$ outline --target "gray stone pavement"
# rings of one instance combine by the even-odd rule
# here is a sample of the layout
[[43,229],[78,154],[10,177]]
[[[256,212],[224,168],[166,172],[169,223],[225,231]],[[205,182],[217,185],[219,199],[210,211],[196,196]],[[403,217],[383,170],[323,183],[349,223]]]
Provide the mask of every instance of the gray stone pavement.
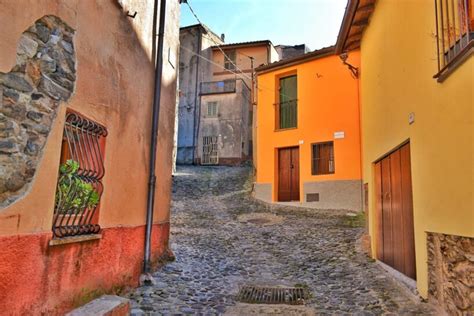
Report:
[[[250,168],[238,167],[179,167],[174,179],[171,232],[171,246],[177,260],[166,265],[154,274],[156,285],[140,287],[126,296],[132,300],[132,315],[168,315],[191,314],[214,315],[222,314],[233,315],[368,315],[390,314],[395,315],[427,315],[435,313],[429,305],[421,302],[396,283],[377,265],[367,257],[357,252],[355,245],[364,230],[342,211],[322,211],[282,206],[268,205],[253,199],[250,194],[252,182]],[[241,304],[235,301],[240,284],[302,286],[309,288],[311,296],[304,306],[266,305]]]

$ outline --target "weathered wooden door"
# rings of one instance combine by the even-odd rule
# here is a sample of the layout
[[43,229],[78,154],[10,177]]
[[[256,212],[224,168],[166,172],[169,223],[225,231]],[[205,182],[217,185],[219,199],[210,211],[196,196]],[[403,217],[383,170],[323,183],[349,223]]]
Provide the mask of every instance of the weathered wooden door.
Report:
[[279,149],[278,156],[278,174],[279,178],[278,185],[278,201],[299,201],[299,194],[300,196],[299,187],[299,147],[294,147],[290,148]]
[[375,166],[375,180],[377,224],[377,258],[387,264],[411,278],[416,279],[413,213],[410,154],[410,145],[408,143],[377,162]]

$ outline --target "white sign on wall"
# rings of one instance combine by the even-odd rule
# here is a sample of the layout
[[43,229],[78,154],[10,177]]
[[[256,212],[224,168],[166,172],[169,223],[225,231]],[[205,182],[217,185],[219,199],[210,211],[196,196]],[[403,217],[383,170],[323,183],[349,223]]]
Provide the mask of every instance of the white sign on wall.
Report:
[[341,139],[345,138],[345,132],[343,131],[338,131],[334,133],[334,138],[337,139]]

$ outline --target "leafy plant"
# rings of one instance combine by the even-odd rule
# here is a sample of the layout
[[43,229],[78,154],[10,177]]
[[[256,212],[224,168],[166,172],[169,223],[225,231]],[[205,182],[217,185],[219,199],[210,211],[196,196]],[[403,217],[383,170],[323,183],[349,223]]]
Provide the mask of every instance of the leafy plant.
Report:
[[59,176],[58,185],[56,193],[56,207],[59,213],[64,214],[70,214],[76,212],[81,212],[88,208],[93,208],[97,206],[99,202],[99,194],[90,183],[83,180],[78,174],[80,166],[78,162],[74,160],[68,160],[60,166],[59,171],[60,175]]

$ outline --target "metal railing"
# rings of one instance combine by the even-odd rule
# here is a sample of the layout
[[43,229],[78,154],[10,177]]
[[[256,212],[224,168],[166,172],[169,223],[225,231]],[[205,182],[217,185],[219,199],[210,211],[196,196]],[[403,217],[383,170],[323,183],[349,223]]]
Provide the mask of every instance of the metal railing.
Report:
[[79,235],[99,233],[101,228],[97,223],[98,208],[103,190],[102,179],[105,172],[103,161],[103,151],[102,144],[107,132],[105,127],[81,116],[76,113],[67,113],[63,136],[62,154],[55,199],[55,203],[52,232],[54,238],[59,238]]
[[236,91],[236,82],[235,78],[230,80],[219,81],[209,82],[202,82],[201,85],[201,93],[202,95],[207,94],[228,93],[235,93]]
[[278,125],[277,129],[282,129],[293,128],[297,127],[297,100],[291,100],[275,104],[278,111]]
[[219,163],[218,150],[218,137],[216,136],[204,136],[203,139],[203,154],[201,162],[202,165],[216,165]]
[[434,77],[437,77],[461,56],[465,52],[469,50],[473,47],[474,39],[474,13],[474,0],[435,0],[435,9],[437,37],[438,69],[438,74]]

